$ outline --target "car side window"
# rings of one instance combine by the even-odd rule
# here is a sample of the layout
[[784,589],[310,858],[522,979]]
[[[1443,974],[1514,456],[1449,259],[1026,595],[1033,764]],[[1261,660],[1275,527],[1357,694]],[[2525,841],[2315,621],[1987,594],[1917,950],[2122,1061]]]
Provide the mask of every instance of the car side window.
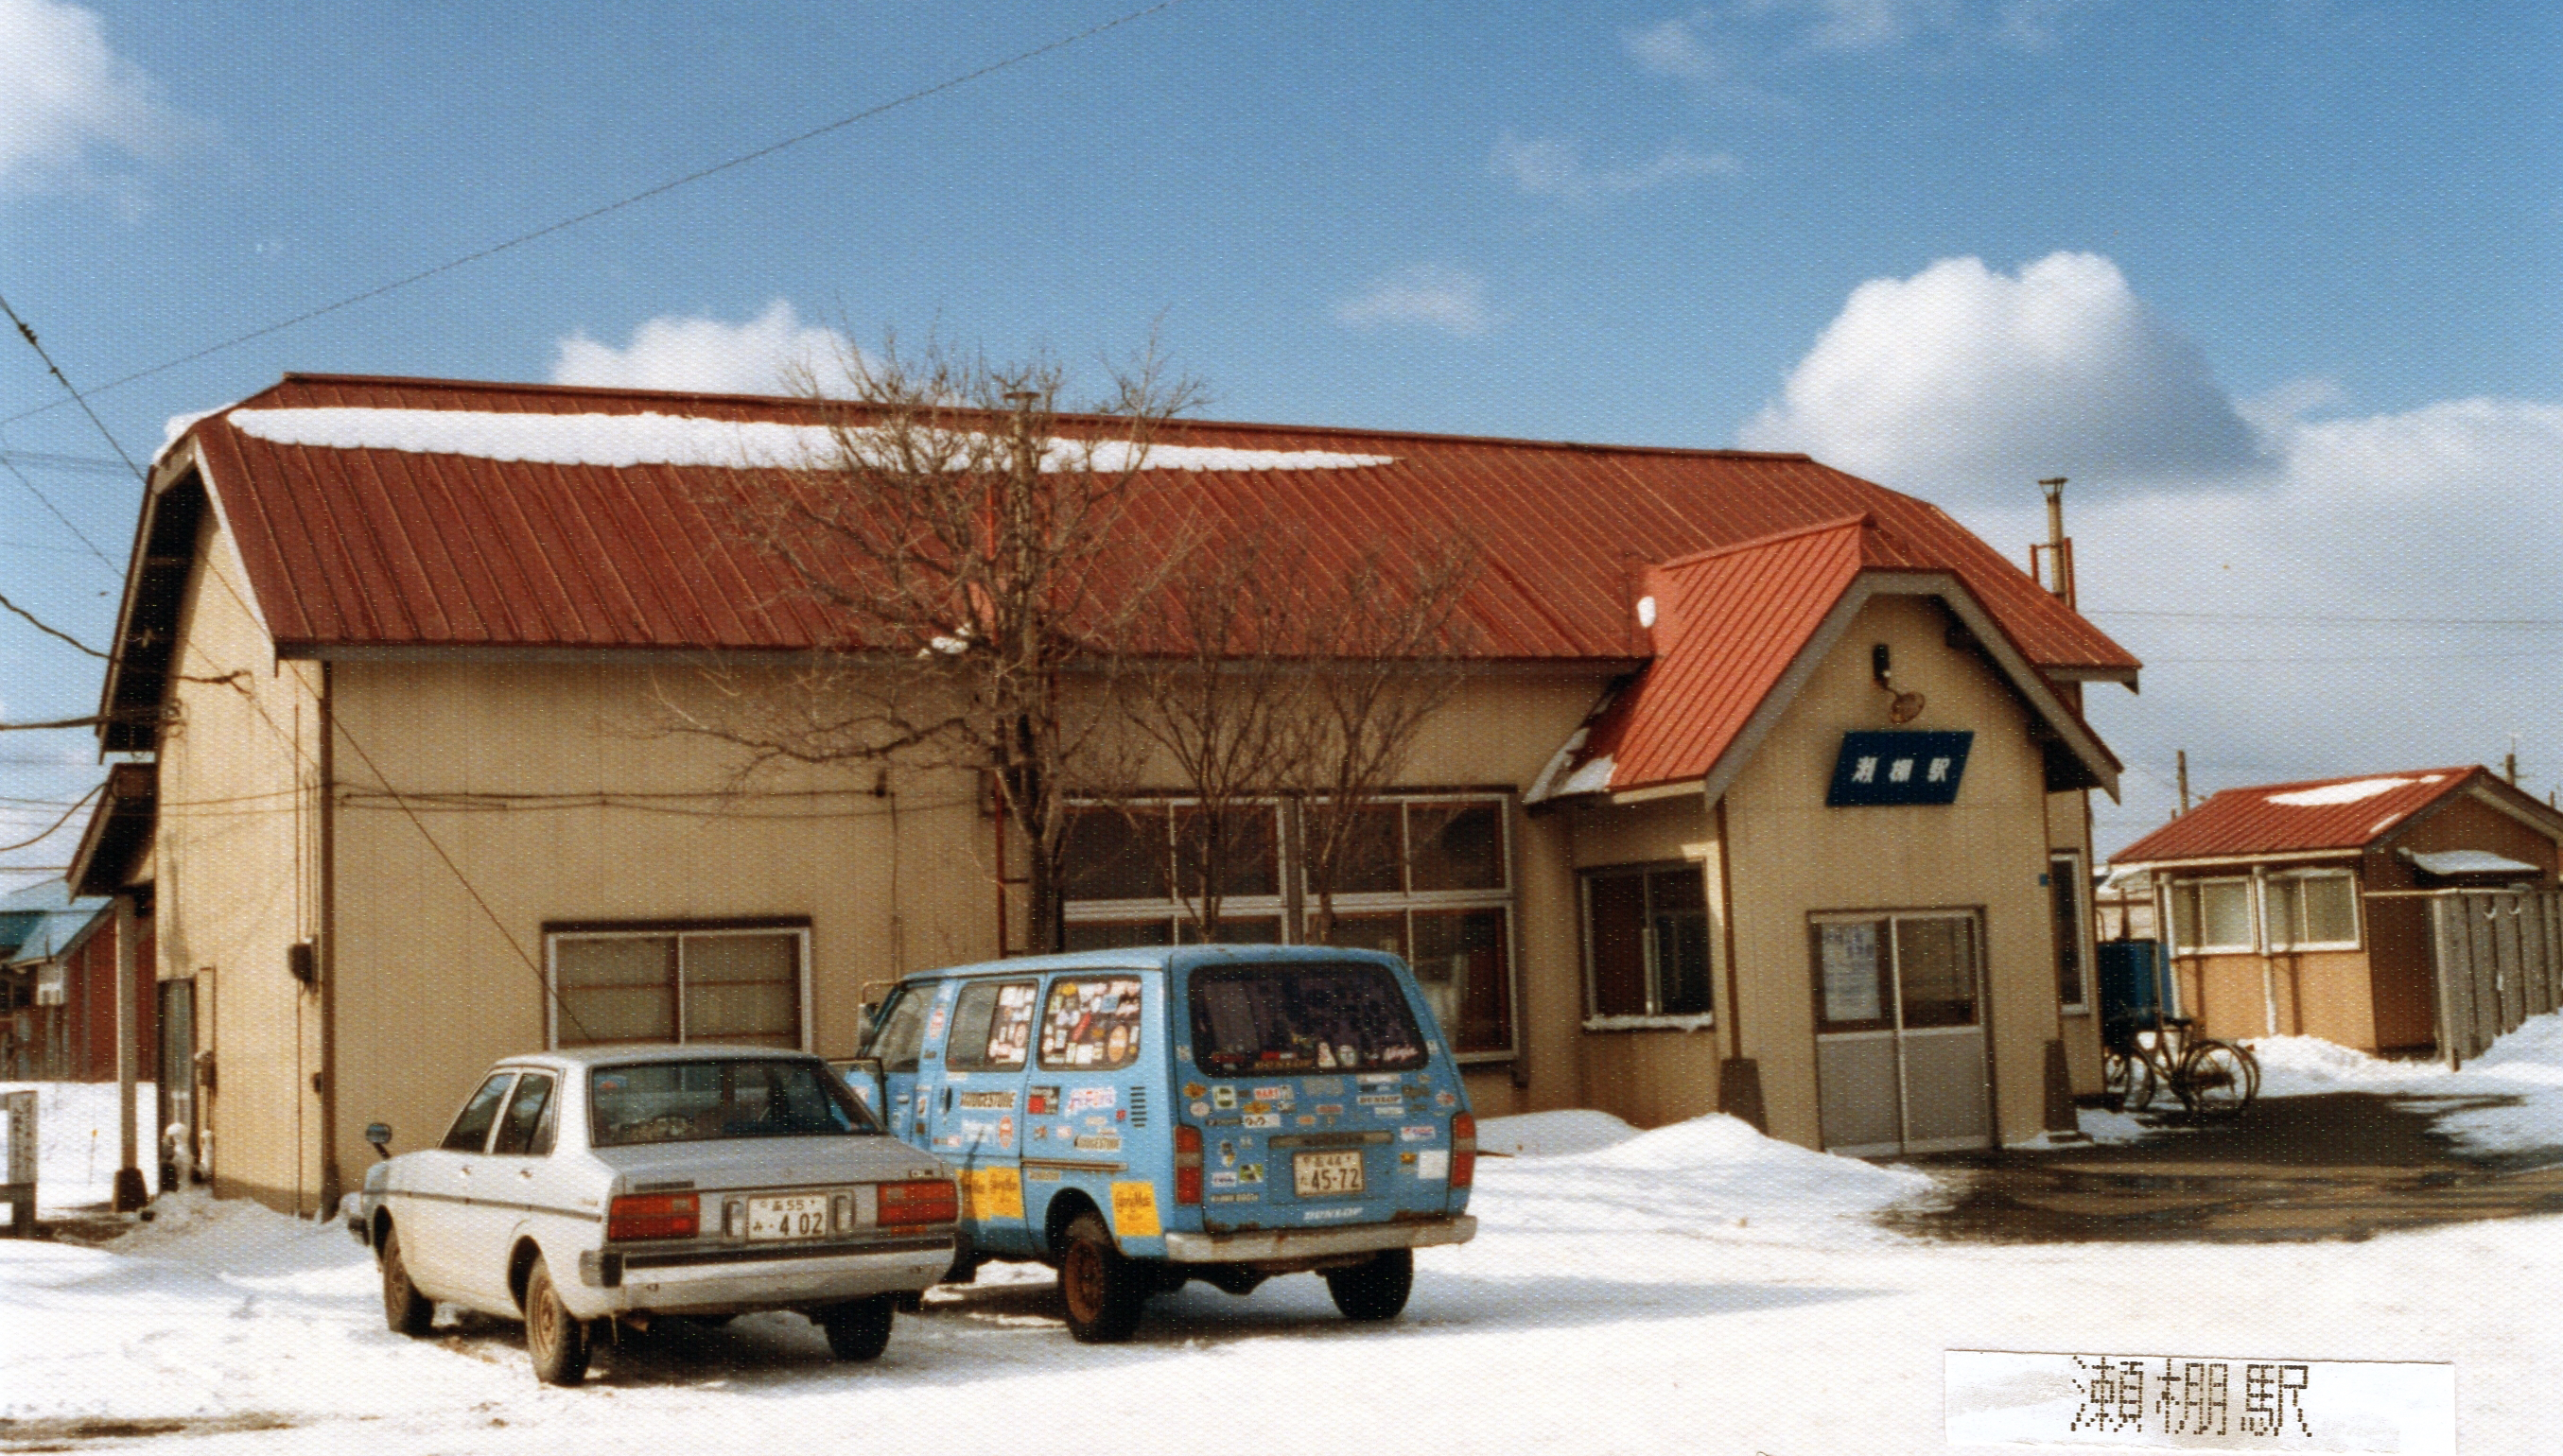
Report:
[[443,1150],[470,1153],[482,1152],[505,1094],[516,1074],[503,1071],[492,1074],[469,1101],[440,1145]]
[[493,1155],[549,1156],[555,1122],[552,1113],[554,1077],[543,1073],[526,1073],[520,1078],[499,1122],[492,1151]]
[[903,988],[887,1007],[864,1053],[881,1061],[885,1073],[912,1073],[917,1070],[928,1009],[938,988],[931,983]]

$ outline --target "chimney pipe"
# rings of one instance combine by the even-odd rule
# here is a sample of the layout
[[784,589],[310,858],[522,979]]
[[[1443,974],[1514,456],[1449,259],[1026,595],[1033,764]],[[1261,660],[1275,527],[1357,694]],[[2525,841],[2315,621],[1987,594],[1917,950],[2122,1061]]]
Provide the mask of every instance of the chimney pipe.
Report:
[[[2038,481],[2047,500],[2050,536],[2044,548],[2049,557],[2050,590],[2070,609],[2077,609],[2071,541],[2065,533],[2061,493],[2069,477],[2045,477]],[[2034,564],[2038,548],[2033,548]]]

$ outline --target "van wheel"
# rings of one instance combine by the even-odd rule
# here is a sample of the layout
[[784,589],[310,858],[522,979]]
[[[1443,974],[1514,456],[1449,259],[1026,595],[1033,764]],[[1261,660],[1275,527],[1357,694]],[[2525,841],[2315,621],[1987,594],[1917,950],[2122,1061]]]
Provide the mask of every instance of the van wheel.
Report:
[[842,1362],[868,1362],[878,1359],[886,1348],[893,1323],[893,1299],[887,1295],[881,1295],[823,1310],[819,1317],[833,1356]]
[[1361,1264],[1323,1274],[1333,1301],[1345,1318],[1358,1322],[1381,1322],[1397,1318],[1409,1300],[1413,1278],[1413,1256],[1411,1248],[1383,1250]]
[[590,1362],[591,1346],[586,1324],[572,1316],[560,1302],[545,1263],[537,1256],[529,1272],[525,1289],[524,1309],[528,1349],[536,1376],[545,1384],[573,1386],[582,1382]]
[[1071,1334],[1079,1343],[1120,1343],[1133,1336],[1153,1281],[1146,1268],[1122,1256],[1100,1217],[1092,1212],[1080,1214],[1066,1229],[1059,1267],[1059,1283]]

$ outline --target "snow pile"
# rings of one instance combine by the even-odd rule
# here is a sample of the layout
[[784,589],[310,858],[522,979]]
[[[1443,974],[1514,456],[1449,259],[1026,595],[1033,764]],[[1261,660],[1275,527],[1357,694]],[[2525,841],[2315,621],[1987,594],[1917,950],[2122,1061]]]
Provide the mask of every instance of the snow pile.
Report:
[[[1820,1153],[1768,1138],[1732,1116],[1713,1115],[1647,1132],[1614,1137],[1628,1126],[1604,1114],[1586,1112],[1491,1120],[1497,1137],[1512,1137],[1517,1144],[1579,1151],[1479,1162],[1473,1207],[1486,1232],[1539,1233],[1561,1229],[1655,1231],[1712,1226],[1785,1228],[1793,1238],[1819,1234],[1857,1241],[1878,1235],[1865,1217],[1891,1204],[1932,1195],[1936,1184],[1922,1173]],[[1517,1134],[1507,1130],[1516,1123],[1533,1124]]]
[[[2262,1096],[2298,1096],[2340,1091],[2363,1091],[2401,1097],[2445,1099],[2453,1104],[2440,1114],[2435,1127],[2470,1155],[2499,1155],[2563,1149],[2563,1011],[2533,1016],[2454,1073],[2443,1063],[2380,1059],[2318,1038],[2299,1036],[2260,1038],[2249,1042],[2263,1069]],[[2465,1105],[2472,1099],[2485,1099],[2490,1105]]]
[[[118,1092],[116,1083],[0,1082],[0,1092],[31,1090],[38,1092],[38,1211],[41,1218],[84,1206],[110,1203],[121,1150],[116,1131]],[[154,1084],[137,1083],[136,1108],[137,1163],[153,1183],[158,1163],[154,1115]]]
[[1610,1113],[1586,1109],[1571,1109],[1481,1120],[1479,1125],[1478,1146],[1481,1154],[1538,1158],[1548,1158],[1597,1152],[1641,1135],[1639,1129]]
[[[843,446],[859,449],[880,437],[878,432],[658,414],[560,414],[324,407],[233,411],[228,422],[246,435],[283,445],[343,450],[380,450],[555,464],[615,467],[656,464],[724,468],[792,468],[826,461]],[[1129,468],[1236,471],[1305,470],[1361,467],[1392,463],[1395,456],[1304,451],[1276,451],[1161,445],[1138,448],[1125,441],[1103,441],[1091,448],[1091,468],[1108,472]],[[1054,439],[1045,446],[1043,470],[1081,468],[1088,455],[1084,443]],[[962,437],[945,443],[958,459],[985,455],[986,444]]]

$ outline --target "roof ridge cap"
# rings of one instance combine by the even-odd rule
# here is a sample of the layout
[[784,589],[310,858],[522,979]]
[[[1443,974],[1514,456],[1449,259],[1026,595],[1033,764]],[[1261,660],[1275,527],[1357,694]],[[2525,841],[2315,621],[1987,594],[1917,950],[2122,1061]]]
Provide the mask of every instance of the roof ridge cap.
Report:
[[1865,511],[1790,528],[1737,542],[1705,548],[1651,564],[1658,570],[1673,570],[1697,564],[1710,559],[1751,550],[1763,549],[1809,535],[1860,528],[1878,530],[1873,511]]

